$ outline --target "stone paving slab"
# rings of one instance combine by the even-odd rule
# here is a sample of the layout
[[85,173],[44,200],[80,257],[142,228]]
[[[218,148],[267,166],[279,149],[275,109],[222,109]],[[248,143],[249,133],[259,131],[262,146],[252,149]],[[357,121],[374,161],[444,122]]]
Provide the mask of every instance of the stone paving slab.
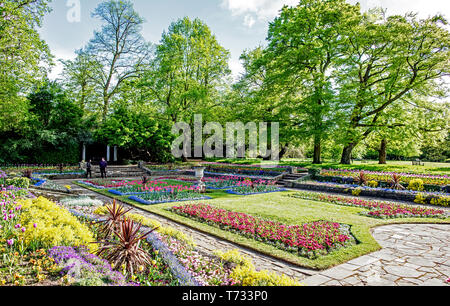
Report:
[[[445,281],[450,277],[450,257],[447,250],[450,245],[450,224],[420,224],[400,225],[396,224],[373,229],[373,236],[384,249],[352,260],[347,263],[319,273],[304,280],[304,284],[315,286],[334,286],[338,283],[343,285],[360,286],[445,286],[450,284]],[[332,278],[326,282],[317,280],[324,280],[325,278]],[[349,273],[341,273],[344,268]]]

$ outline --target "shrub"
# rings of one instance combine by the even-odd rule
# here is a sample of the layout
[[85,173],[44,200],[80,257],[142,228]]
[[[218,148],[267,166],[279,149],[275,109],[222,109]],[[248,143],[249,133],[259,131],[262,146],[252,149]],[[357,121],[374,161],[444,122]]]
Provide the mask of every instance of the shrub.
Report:
[[257,271],[249,258],[240,254],[236,249],[225,253],[216,250],[215,255],[227,262],[230,262],[237,265],[229,276],[236,281],[242,286],[302,286],[299,282],[285,275],[279,275],[275,273],[266,271]]
[[378,186],[378,182],[373,180],[372,180],[368,182],[368,186],[372,188],[377,188]]
[[144,234],[140,234],[141,224],[137,224],[132,220],[126,219],[121,222],[120,231],[114,231],[114,233],[116,240],[100,241],[99,244],[101,245],[97,253],[98,256],[104,256],[115,268],[122,268],[130,275],[132,275],[142,267],[147,270],[151,263],[152,259],[148,253],[140,247],[141,241],[146,239],[146,237],[156,229],[154,229]]
[[355,196],[359,196],[361,194],[362,190],[361,188],[357,188],[352,190],[352,195]]
[[99,237],[106,239],[110,238],[115,231],[119,231],[122,222],[126,213],[130,211],[131,209],[126,210],[121,204],[116,204],[115,199],[112,204],[105,206],[107,213],[107,219],[99,222],[102,223],[102,226],[99,230]]
[[[156,231],[161,234],[167,236],[172,237],[180,241],[182,241],[191,246],[195,247],[195,243],[192,237],[188,236],[183,232],[169,226],[165,227],[161,226],[161,223],[157,221],[143,216],[138,214],[127,213],[125,217],[142,224],[144,226],[151,228],[157,228]],[[105,205],[97,208],[93,214],[104,215],[108,212]]]
[[309,175],[313,178],[314,178],[321,173],[321,169],[319,168],[309,168],[308,171]]
[[28,189],[30,184],[30,179],[26,177],[19,177],[15,178],[5,179],[5,185],[7,186],[11,186],[19,188]]
[[401,176],[396,174],[392,174],[392,177],[390,181],[391,185],[391,188],[399,190],[403,190],[405,189],[403,185],[401,185],[401,181],[402,177]]
[[450,206],[450,197],[448,196],[442,196],[438,198],[433,198],[430,200],[430,204],[433,205],[442,206],[446,207]]
[[21,200],[18,204],[22,206],[22,212],[20,218],[20,222],[26,230],[24,233],[24,241],[27,247],[32,249],[45,248],[49,248],[56,245],[65,246],[71,246],[90,245],[90,250],[95,250],[95,245],[90,244],[94,241],[93,235],[87,226],[83,224],[67,210],[59,206],[45,198],[40,197],[35,199]]
[[427,204],[427,198],[424,194],[420,193],[418,193],[415,198],[414,202],[418,204]]
[[424,184],[422,180],[420,179],[414,179],[409,182],[408,190],[418,191],[424,191]]

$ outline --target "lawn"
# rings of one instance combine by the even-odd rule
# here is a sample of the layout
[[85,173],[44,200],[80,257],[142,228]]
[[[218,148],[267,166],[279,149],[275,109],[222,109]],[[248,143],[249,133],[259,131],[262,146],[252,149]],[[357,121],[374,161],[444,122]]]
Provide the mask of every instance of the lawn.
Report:
[[148,206],[139,204],[130,200],[126,197],[114,196],[106,191],[101,191],[89,188],[94,191],[117,199],[142,209],[168,218],[172,220],[199,230],[233,242],[242,246],[254,249],[269,256],[273,256],[303,267],[315,269],[326,269],[343,263],[366,254],[376,251],[381,248],[371,234],[371,229],[378,226],[396,223],[450,223],[450,218],[443,220],[419,218],[396,219],[384,220],[366,217],[358,214],[364,209],[360,208],[348,207],[315,201],[292,198],[288,196],[296,192],[284,192],[243,196],[228,194],[220,190],[208,191],[207,195],[214,199],[199,201],[224,209],[241,212],[263,218],[275,220],[287,224],[293,225],[322,220],[351,225],[351,232],[359,243],[354,246],[336,251],[317,259],[307,259],[254,240],[199,222],[178,215],[167,210],[173,206],[199,202],[168,203]]

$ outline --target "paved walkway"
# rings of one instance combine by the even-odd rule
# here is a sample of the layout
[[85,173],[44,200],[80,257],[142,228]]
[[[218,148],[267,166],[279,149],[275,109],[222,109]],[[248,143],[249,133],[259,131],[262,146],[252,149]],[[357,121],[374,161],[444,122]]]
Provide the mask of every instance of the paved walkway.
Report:
[[[156,220],[166,226],[171,226],[193,237],[197,244],[197,248],[201,251],[210,254],[215,250],[227,250],[238,249],[243,253],[251,257],[258,270],[267,270],[287,275],[296,278],[304,284],[312,286],[392,286],[437,285],[446,286],[446,280],[450,277],[450,225],[439,225],[435,224],[423,225],[418,224],[404,225],[391,225],[379,227],[372,230],[372,234],[383,249],[377,252],[357,258],[339,266],[323,271],[316,271],[302,268],[270,257],[210,235],[203,233],[160,216],[138,209],[134,208],[132,212],[141,214]],[[105,202],[110,202],[112,199],[76,185],[69,181],[58,181],[62,185],[71,185],[73,190]]]
[[372,231],[372,235],[383,248],[382,250],[363,256],[331,269],[319,273],[304,280],[305,284],[313,286],[398,286],[412,286],[416,285],[427,286],[441,286],[446,285],[446,281],[450,276],[450,225],[440,225],[432,224],[428,225],[412,224],[410,225],[389,225],[376,228]]

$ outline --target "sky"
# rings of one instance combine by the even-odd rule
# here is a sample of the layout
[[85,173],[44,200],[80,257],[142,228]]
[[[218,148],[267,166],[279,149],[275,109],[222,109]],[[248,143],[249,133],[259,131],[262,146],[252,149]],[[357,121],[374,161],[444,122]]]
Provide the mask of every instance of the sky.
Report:
[[[284,5],[293,6],[297,4],[299,0],[132,0],[135,9],[146,21],[144,25],[142,34],[146,40],[156,44],[160,41],[162,33],[169,27],[170,23],[186,16],[203,20],[210,28],[220,44],[231,52],[231,58],[229,64],[235,78],[243,71],[239,58],[244,50],[250,50],[265,44],[269,22],[273,21]],[[75,58],[75,51],[84,47],[93,36],[94,30],[100,30],[102,24],[90,15],[102,0],[53,0],[51,6],[53,11],[45,16],[43,24],[39,31],[42,37],[47,43],[56,59],[62,59],[66,60]],[[419,17],[424,18],[440,13],[450,20],[450,0],[346,0],[353,4],[359,2],[363,10],[375,7],[382,7],[386,9],[388,14],[404,14],[408,12],[417,12]],[[51,80],[57,78],[63,68],[58,64],[50,75]]]

